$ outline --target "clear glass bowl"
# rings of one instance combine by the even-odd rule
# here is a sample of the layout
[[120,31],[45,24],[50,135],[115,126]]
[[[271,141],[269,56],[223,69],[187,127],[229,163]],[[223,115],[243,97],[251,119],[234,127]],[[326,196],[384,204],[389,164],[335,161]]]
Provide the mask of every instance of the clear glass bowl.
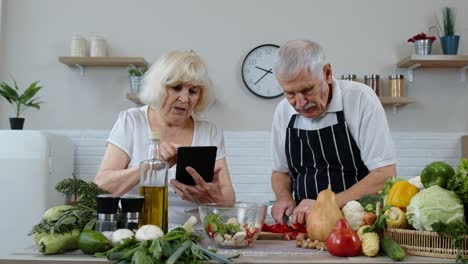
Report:
[[268,204],[246,203],[237,203],[232,207],[224,207],[218,204],[203,204],[199,206],[200,218],[207,236],[219,247],[230,247],[228,248],[245,247],[251,245],[257,238],[265,221]]

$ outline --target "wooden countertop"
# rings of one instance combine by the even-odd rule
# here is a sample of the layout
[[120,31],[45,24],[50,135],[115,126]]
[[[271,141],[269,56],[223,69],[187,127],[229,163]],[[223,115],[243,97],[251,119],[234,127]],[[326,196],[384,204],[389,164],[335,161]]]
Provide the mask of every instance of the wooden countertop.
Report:
[[[385,256],[371,257],[362,256],[347,258],[336,257],[332,256],[326,251],[321,252],[317,250],[299,248],[295,246],[295,241],[265,240],[257,240],[255,244],[248,248],[231,250],[225,249],[218,249],[218,253],[224,255],[231,255],[239,252],[241,256],[232,260],[236,263],[345,263],[440,263],[455,263],[454,259],[429,258],[427,257],[407,256],[405,260],[401,262],[396,262]],[[0,263],[7,264],[59,263],[76,264],[94,264],[111,263],[105,259],[97,258],[89,255],[85,255],[78,251],[55,255],[44,256],[37,252],[34,246],[21,251],[4,257],[0,257]],[[211,242],[205,240],[201,243],[205,246],[212,246]]]

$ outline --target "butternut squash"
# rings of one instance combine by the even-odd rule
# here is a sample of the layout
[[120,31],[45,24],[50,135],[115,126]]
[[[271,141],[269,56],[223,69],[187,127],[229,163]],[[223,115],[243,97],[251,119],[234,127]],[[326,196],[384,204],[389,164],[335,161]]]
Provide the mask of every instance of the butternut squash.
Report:
[[317,240],[323,242],[325,242],[332,231],[337,221],[338,220],[344,218],[342,213],[338,205],[335,194],[330,188],[321,191],[318,195],[316,201],[313,206],[309,210],[308,216],[306,222],[307,232],[309,236],[312,241]]

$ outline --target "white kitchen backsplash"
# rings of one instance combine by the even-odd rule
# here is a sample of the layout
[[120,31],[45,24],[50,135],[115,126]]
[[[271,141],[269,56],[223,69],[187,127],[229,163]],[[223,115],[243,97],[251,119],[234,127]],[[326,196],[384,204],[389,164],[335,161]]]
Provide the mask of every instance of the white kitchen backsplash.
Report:
[[[270,183],[271,170],[270,143],[270,131],[225,131],[225,139],[227,160],[238,201],[260,200],[265,201],[274,200]],[[431,133],[393,132],[393,137],[397,151],[397,167],[399,176],[408,178],[419,175],[424,166],[433,161],[445,161],[453,166],[457,165],[461,157],[461,133]],[[50,132],[70,136],[74,144],[74,174],[84,180],[92,181],[103,157],[106,143],[106,139],[110,131],[98,130],[55,130]]]

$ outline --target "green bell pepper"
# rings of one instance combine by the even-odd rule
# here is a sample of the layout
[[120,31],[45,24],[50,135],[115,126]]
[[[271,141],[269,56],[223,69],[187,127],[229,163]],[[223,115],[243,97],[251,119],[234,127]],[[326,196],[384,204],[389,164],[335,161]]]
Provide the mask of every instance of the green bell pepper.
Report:
[[432,186],[436,185],[446,189],[448,180],[452,177],[455,173],[452,167],[448,164],[444,162],[438,161],[437,162],[433,162],[426,166],[422,171],[420,175],[422,184],[426,189]]

